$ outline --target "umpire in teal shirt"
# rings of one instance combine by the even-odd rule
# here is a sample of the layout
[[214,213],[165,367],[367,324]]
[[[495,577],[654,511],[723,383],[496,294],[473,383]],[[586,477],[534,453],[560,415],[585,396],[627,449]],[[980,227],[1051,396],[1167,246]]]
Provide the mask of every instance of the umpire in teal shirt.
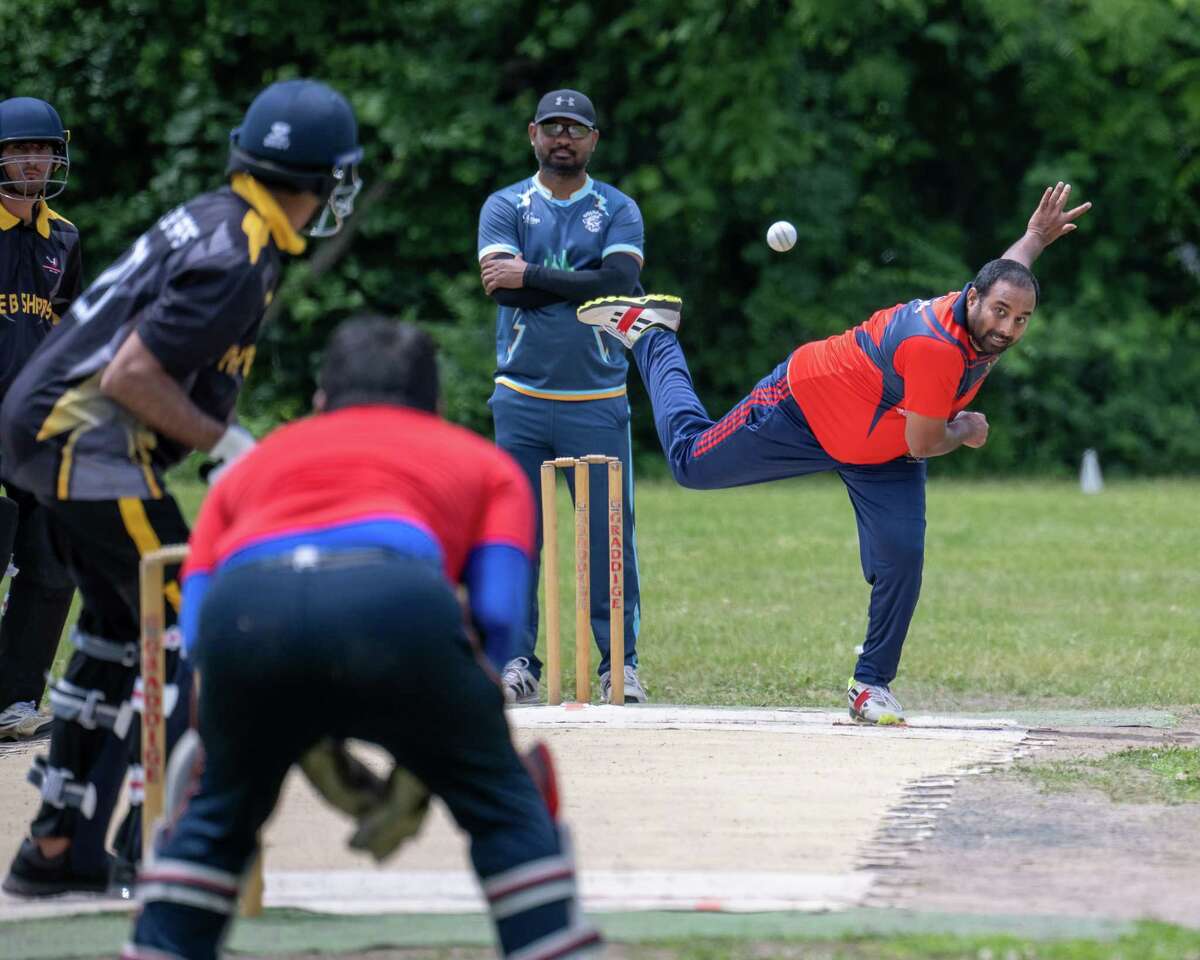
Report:
[[[574,320],[577,305],[600,296],[641,294],[639,278],[644,258],[644,228],[638,205],[621,191],[588,175],[587,167],[600,136],[591,99],[577,90],[561,89],[543,95],[527,131],[539,171],[490,195],[481,209],[477,247],[484,290],[498,305],[496,386],[491,401],[497,444],[516,459],[536,491],[542,461],[557,457],[602,454],[620,458],[624,471],[625,601],[625,696],[629,703],[648,699],[637,674],[640,601],[628,404],[626,386],[628,363],[625,352]],[[594,484],[591,517],[591,625],[601,656],[599,669],[603,699],[608,700],[610,685],[606,515],[602,484]],[[529,633],[502,673],[507,697],[516,703],[537,702],[542,664],[535,654],[537,631],[537,564],[543,538],[539,517],[535,563],[530,583]]]

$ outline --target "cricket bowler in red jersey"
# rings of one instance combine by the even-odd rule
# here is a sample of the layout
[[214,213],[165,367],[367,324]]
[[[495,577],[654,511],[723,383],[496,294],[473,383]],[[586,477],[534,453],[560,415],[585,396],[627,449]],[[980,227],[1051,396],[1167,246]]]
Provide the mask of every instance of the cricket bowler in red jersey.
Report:
[[857,720],[888,725],[905,722],[903,709],[890,689],[920,590],[924,551],[926,459],[986,443],[989,428],[984,415],[967,409],[1000,354],[1022,337],[1039,297],[1039,286],[1029,267],[1051,242],[1077,228],[1074,221],[1090,208],[1090,202],[1068,210],[1069,184],[1047,188],[1022,237],[962,289],[931,300],[916,300],[882,310],[843,334],[800,346],[725,416],[714,422],[698,399],[677,337],[681,305],[676,297],[604,298],[581,306],[579,321],[598,327],[630,347],[651,398],[657,430],[675,479],[686,488],[711,489],[745,485],[835,470],[845,484],[856,514],[863,573],[871,588],[867,633],[848,690],[848,712]]

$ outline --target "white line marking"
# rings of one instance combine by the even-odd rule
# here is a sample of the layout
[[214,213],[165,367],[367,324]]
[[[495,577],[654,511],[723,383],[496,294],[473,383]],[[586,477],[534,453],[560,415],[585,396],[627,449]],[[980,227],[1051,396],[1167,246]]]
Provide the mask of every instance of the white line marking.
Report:
[[[874,880],[869,870],[842,874],[803,874],[750,872],[582,871],[580,885],[584,909],[595,912],[634,910],[663,910],[759,912],[781,910],[817,911],[847,909],[860,901]],[[485,909],[474,875],[466,871],[415,871],[385,874],[377,871],[267,871],[265,878],[265,904],[270,907],[290,907],[337,914],[403,913],[471,913]]]

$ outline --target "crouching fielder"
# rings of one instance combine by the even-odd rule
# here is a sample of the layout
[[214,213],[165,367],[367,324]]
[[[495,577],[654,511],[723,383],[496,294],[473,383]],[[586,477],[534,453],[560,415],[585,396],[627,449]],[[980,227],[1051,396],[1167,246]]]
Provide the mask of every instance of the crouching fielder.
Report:
[[327,738],[355,738],[379,744],[445,803],[470,840],[471,858],[487,899],[503,955],[545,959],[577,955],[600,940],[576,909],[573,862],[543,794],[511,743],[499,683],[472,641],[453,585],[467,587],[471,619],[492,664],[503,664],[524,624],[535,509],[527,482],[513,461],[492,444],[437,417],[437,375],[432,341],[415,327],[369,318],[350,321],[335,333],[320,373],[315,417],[279,429],[215,485],[198,517],[184,574],[182,624],[185,647],[200,674],[199,731],[205,757],[197,788],[138,877],[142,908],[124,958],[214,958],[235,908],[239,885],[290,766]]

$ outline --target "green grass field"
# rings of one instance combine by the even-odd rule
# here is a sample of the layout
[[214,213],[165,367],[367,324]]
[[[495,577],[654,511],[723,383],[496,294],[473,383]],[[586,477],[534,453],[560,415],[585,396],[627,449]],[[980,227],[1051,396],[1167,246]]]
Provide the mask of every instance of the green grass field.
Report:
[[[1196,542],[1200,481],[1143,481],[1111,484],[1100,496],[1084,497],[1073,482],[931,482],[924,590],[895,689],[910,710],[993,710],[1047,707],[1160,707],[1194,713],[1200,662],[1200,555]],[[839,707],[863,630],[869,587],[862,581],[853,513],[838,481],[818,478],[731,491],[696,493],[659,481],[641,484],[637,494],[639,563],[643,578],[642,676],[657,702]],[[856,960],[1031,960],[1200,959],[1200,936],[1194,931],[1143,923],[1116,939],[1047,940],[953,932],[795,939],[785,936],[647,941],[625,947],[630,958],[717,960],[769,956]],[[1096,787],[1121,800],[1196,801],[1196,749],[1131,750],[1091,763],[1029,765],[1028,774],[1049,790]],[[571,528],[565,491],[560,500],[564,643],[569,647],[573,620]],[[174,488],[187,513],[195,514],[205,488],[182,481]],[[459,955],[434,948],[429,956]],[[61,646],[58,667],[70,649]]]
[[1047,942],[1008,936],[968,937],[949,935],[916,935],[880,938],[849,938],[839,943],[801,942],[745,943],[709,942],[644,946],[630,952],[631,960],[747,960],[769,957],[779,960],[1200,960],[1200,934],[1160,924],[1147,923],[1139,925],[1136,931],[1110,942],[1083,940]]
[[[1200,481],[1164,480],[1112,484],[1099,496],[1083,496],[1074,483],[933,481],[929,485],[927,551],[923,591],[895,689],[909,709],[967,710],[1039,707],[1185,707],[1196,702],[1195,676],[1200,675],[1200,553],[1196,547]],[[735,490],[695,493],[661,480],[639,485],[636,498],[638,558],[643,587],[640,657],[643,678],[656,701],[729,705],[839,706],[864,628],[869,590],[861,575],[853,514],[840,482],[824,477]],[[571,529],[565,490],[560,500],[564,643],[569,648],[573,634]],[[192,481],[174,485],[185,511],[193,515],[205,489]],[[571,656],[564,649],[564,689],[571,689]],[[64,642],[57,667],[70,651]]]
[[[895,688],[903,701],[921,709],[991,709],[1022,706],[1086,706],[1181,705],[1196,701],[1194,678],[1200,662],[1200,559],[1195,548],[1195,511],[1200,485],[1192,481],[1116,484],[1098,496],[1083,496],[1073,483],[998,482],[931,482],[924,587]],[[862,578],[853,513],[839,481],[814,478],[737,490],[693,493],[668,484],[644,484],[637,494],[639,563],[643,576],[641,669],[652,696],[660,701],[752,705],[838,705],[864,630],[869,589]],[[561,556],[569,562],[569,531],[563,531]]]
[[1086,788],[1100,790],[1115,802],[1175,804],[1200,801],[1200,749],[1177,746],[1158,746],[1150,748],[1127,749],[1096,759],[1018,765],[1017,769],[1048,791],[1063,792]]

